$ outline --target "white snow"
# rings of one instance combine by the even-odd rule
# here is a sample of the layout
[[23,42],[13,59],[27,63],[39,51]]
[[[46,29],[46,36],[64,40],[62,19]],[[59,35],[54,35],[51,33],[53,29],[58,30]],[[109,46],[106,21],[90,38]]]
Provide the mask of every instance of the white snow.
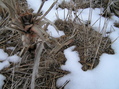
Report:
[[3,51],[5,50],[1,49],[0,50],[0,61],[4,61],[2,62],[0,62],[0,70],[4,69],[5,68],[10,66],[9,62],[7,61],[6,60],[8,56],[8,54]]
[[4,76],[0,74],[0,89],[2,89],[3,83],[4,85],[4,80],[7,78],[5,77]]
[[103,33],[113,31],[112,27],[113,28],[116,28],[114,26],[114,22],[118,22],[119,21],[118,17],[114,16],[113,16],[109,19],[110,18],[105,18],[102,16],[100,15],[104,12],[102,12],[102,8],[97,8],[93,9],[91,8],[88,8],[84,9],[80,9],[78,13],[76,14],[79,14],[79,18],[83,21],[85,22],[86,21],[91,21],[91,24],[90,25],[97,31]]
[[10,65],[9,61],[2,61],[4,62],[0,62],[0,70],[1,70],[10,66]]
[[[15,54],[16,55],[11,56],[7,56],[9,55],[2,50],[4,49],[0,49],[0,62],[1,60],[0,65],[0,71],[4,69],[5,68],[9,67],[10,66],[10,62],[15,63],[17,63],[21,61],[21,58]],[[4,83],[5,78],[1,73],[0,76],[0,89],[2,89],[2,87]]]
[[[46,1],[42,9],[43,13],[45,13],[56,0],[48,0],[50,1]],[[51,9],[54,10],[55,10],[56,5]],[[53,14],[53,13],[52,12],[52,14]]]
[[[72,71],[74,73],[78,72],[76,71],[80,69],[76,69],[79,68],[79,62],[78,64],[79,59],[78,54],[76,51],[71,51],[76,47],[74,46],[72,47],[71,47],[64,51],[65,57],[69,60],[67,61],[66,61],[65,65],[64,65],[60,67],[64,70]],[[70,66],[73,64],[74,64],[74,66]],[[71,63],[72,63],[72,64],[71,65]],[[73,67],[74,67],[74,68],[73,69]]]
[[48,34],[51,34],[49,35],[55,38],[58,38],[64,35],[65,35],[63,31],[56,31],[56,29],[52,26],[48,26],[48,32],[47,30]]
[[111,46],[113,50],[114,48],[115,56],[116,54],[119,55],[119,29],[117,29],[117,30],[111,33],[110,36],[109,36],[112,41],[113,44]]
[[[64,52],[65,56],[67,59],[66,63],[64,64],[66,65],[61,66],[62,71],[63,70],[66,70],[72,73],[69,73],[71,74],[66,75],[63,77],[58,79],[57,84],[58,87],[62,86],[67,80],[70,80],[70,82],[66,85],[64,89],[119,89],[119,70],[118,72],[119,64],[119,55],[116,54],[112,55],[104,53],[100,58],[100,62],[98,66],[95,69],[86,71],[85,73],[81,68],[82,65],[78,62],[80,59],[76,51],[71,51],[75,48],[73,47],[71,47],[67,49]],[[114,33],[113,35],[115,35]],[[115,42],[114,44],[116,44]]]
[[35,14],[38,10],[41,4],[41,0],[27,0],[27,2],[30,8],[32,8],[34,11]]
[[8,47],[5,49],[10,50],[14,50],[16,48],[14,47]]
[[21,58],[15,54],[16,55],[10,56],[7,58],[8,61],[13,63],[17,63],[21,61]]
[[60,4],[64,1],[66,2],[70,2],[71,0],[58,0],[58,4]]
[[[11,56],[8,56],[8,54],[7,53],[3,51],[3,49],[0,49],[0,61],[3,61],[1,64],[5,62],[5,64],[9,64],[5,61],[12,62],[12,63],[17,63],[21,61],[21,58],[18,56],[16,54]],[[4,65],[4,64],[3,64]],[[1,66],[1,65],[0,65]]]
[[9,55],[2,50],[4,49],[0,49],[0,61],[6,60],[6,59],[8,56]]

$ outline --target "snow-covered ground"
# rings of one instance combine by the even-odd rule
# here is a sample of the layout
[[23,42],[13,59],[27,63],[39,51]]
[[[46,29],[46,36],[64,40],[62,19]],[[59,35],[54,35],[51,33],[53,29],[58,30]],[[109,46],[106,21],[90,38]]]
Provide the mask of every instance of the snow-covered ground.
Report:
[[[114,27],[114,22],[118,22],[119,20],[119,18],[113,15],[109,20],[109,18],[105,18],[100,15],[102,13],[102,9],[104,8],[97,8],[95,9],[89,8],[85,9],[82,9],[78,10],[77,14],[81,20],[85,22],[85,21],[90,20],[91,22],[90,26],[91,25],[96,31],[102,32],[100,33],[108,32],[112,32],[109,36],[112,42],[111,46],[115,53],[116,54],[110,55],[112,54],[107,54],[105,53],[100,56],[100,62],[98,66],[94,69],[92,70],[84,71],[81,69],[82,65],[78,62],[80,59],[77,52],[72,50],[75,48],[75,45],[71,47],[64,50],[64,54],[67,60],[64,66],[63,64],[61,67],[62,71],[63,70],[69,71],[70,73],[62,77],[57,80],[57,87],[59,87],[63,85],[66,81],[70,81],[69,82],[65,87],[65,89],[119,89],[119,69],[118,71],[119,65],[119,28]],[[16,55],[10,56],[1,49],[0,50],[0,61],[3,61],[1,62],[0,63],[0,70],[2,70],[4,68],[9,67],[10,63],[11,62],[16,63],[20,61],[20,58]],[[56,10],[57,5],[55,5],[48,15],[47,14],[46,18],[53,22],[57,19],[57,15],[60,19],[65,19],[65,18],[69,12],[67,9],[58,9]],[[29,7],[34,9],[34,13],[37,12],[38,9],[41,3],[41,1],[39,0],[27,0],[29,4]],[[48,28],[48,32],[51,36],[55,37],[59,37],[63,35],[66,35],[62,32],[60,30],[58,34],[57,32],[53,26],[49,26]],[[53,2],[55,1],[53,0],[48,0],[43,7],[42,11],[45,13]],[[5,78],[4,76],[0,74],[0,89],[4,83]],[[59,0],[58,3],[61,3],[62,0]],[[72,19],[74,16],[73,11],[72,14]],[[91,15],[89,19],[89,17],[90,13]],[[69,1],[71,0],[66,0]],[[80,53],[79,54],[80,56]]]

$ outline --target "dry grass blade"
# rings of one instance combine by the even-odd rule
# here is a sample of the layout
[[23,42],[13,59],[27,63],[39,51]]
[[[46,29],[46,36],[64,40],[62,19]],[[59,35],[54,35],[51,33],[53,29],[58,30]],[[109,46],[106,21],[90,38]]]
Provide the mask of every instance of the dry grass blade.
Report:
[[37,13],[36,14],[35,19],[34,17],[35,21],[42,8],[45,2],[45,0],[43,0],[40,7],[39,8]]
[[0,21],[0,27],[3,27],[6,23],[7,20],[8,22],[9,16],[8,16],[2,21]]
[[46,18],[43,19],[46,21],[55,28],[58,33],[59,33],[58,29],[53,22],[52,22]]
[[37,27],[39,26],[37,25],[36,25],[32,27],[32,30],[39,36],[41,40],[45,42],[46,40],[44,36],[43,35],[42,29]]
[[5,0],[7,1],[3,1],[4,5],[5,5],[7,10],[8,10],[9,13],[11,18],[15,18],[15,7],[14,7],[12,2],[14,1],[11,0]]
[[63,84],[64,85],[59,88],[60,89],[64,89],[64,87],[71,81],[69,80],[67,81]]
[[91,69],[94,69],[92,68],[96,65],[94,65],[96,60],[97,55],[98,57],[98,52],[101,45],[102,40],[102,36],[101,39],[99,41],[99,45],[97,47],[94,58],[92,64]]
[[43,44],[44,46],[44,43],[42,42],[37,45],[38,46],[36,50],[36,55],[34,59],[35,62],[34,63],[32,75],[31,84],[31,89],[34,89],[35,87],[35,80],[38,74],[38,72],[40,61],[41,55],[44,48]]
[[0,6],[3,8],[7,8],[5,4],[4,4],[2,0],[0,0]]
[[66,39],[63,43],[59,43],[61,44],[55,46],[55,48],[53,48],[50,54],[55,53],[56,53],[62,49],[63,47],[68,45],[72,43],[73,41],[71,37],[70,39]]
[[56,0],[45,13],[40,19],[43,19],[50,11],[57,2],[59,0]]

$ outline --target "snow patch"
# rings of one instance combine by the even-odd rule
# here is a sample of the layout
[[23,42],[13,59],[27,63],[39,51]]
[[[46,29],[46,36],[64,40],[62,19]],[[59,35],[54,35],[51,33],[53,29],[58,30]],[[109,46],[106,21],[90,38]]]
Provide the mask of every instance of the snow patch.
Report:
[[7,59],[8,55],[9,54],[5,53],[3,49],[0,49],[0,61],[3,61]]
[[42,0],[27,0],[27,2],[30,8],[32,8],[34,11],[35,14],[38,10],[42,2],[40,1]]
[[[4,49],[0,49],[0,61],[3,61],[1,62],[0,63],[0,71],[4,69],[5,68],[9,67],[10,65],[10,63],[8,62],[17,63],[21,61],[21,58],[15,54],[16,55],[11,56],[7,56],[9,55],[2,50]],[[4,76],[0,74],[0,89],[2,89],[2,87],[4,83],[5,77]]]
[[[79,65],[78,61],[80,60],[79,57],[78,53],[76,52],[78,51],[71,51],[76,47],[74,46],[71,47],[65,50],[64,51],[65,57],[69,60],[67,61],[66,61],[65,65],[61,66],[61,69],[71,71],[74,73],[77,73],[77,71],[80,70],[81,65]],[[73,63],[74,65],[72,67],[72,65]],[[74,68],[73,69],[73,67],[74,67]],[[79,68],[80,69],[78,69],[78,68]],[[72,64],[71,64],[71,63],[72,63]]]
[[51,35],[49,36],[55,37],[53,38],[58,38],[64,35],[65,35],[63,31],[56,31],[56,29],[52,26],[48,26],[48,30],[47,33]]
[[80,9],[77,14],[81,20],[85,22],[86,21],[90,21],[91,22],[90,25],[97,31],[101,33],[109,32],[113,30],[112,28],[116,28],[114,26],[114,22],[117,21],[118,23],[119,20],[119,18],[118,20],[116,16],[112,16],[109,20],[109,18],[106,18],[100,15],[103,13],[102,10],[103,12],[102,8],[97,8],[93,9],[91,8],[87,8],[85,9]]
[[73,1],[71,0],[58,0],[58,4],[60,4],[64,1],[67,3]]
[[3,84],[4,86],[4,80],[7,78],[5,77],[4,76],[0,74],[0,89],[2,89]]
[[71,47],[67,49],[64,52],[65,56],[67,59],[66,63],[64,64],[66,65],[61,66],[62,69],[70,72],[70,74],[66,75],[65,76],[58,79],[57,82],[57,86],[59,87],[63,85],[66,81],[70,80],[68,84],[66,85],[64,89],[119,89],[119,72],[118,70],[119,66],[119,62],[118,57],[115,53],[115,55],[112,55],[104,53],[100,58],[100,62],[98,66],[94,69],[93,70],[83,71],[81,68],[81,64],[78,62],[80,59],[76,51],[72,51],[74,47]]
[[65,70],[70,72],[69,74],[64,76],[64,77],[59,78],[57,81],[57,86],[60,87],[67,81],[69,80],[69,82],[65,87],[64,89],[119,89],[119,69],[118,71],[119,65],[119,38],[118,40],[119,36],[119,29],[115,31],[110,34],[110,36],[109,36],[112,42],[112,48],[115,52],[115,54],[111,55],[112,54],[107,54],[105,53],[100,56],[100,62],[98,66],[92,70],[84,71],[81,69],[82,66],[79,62],[80,59],[79,56],[76,51],[73,51],[74,47],[74,46],[71,47],[66,49],[64,52],[65,56],[67,60],[64,66],[63,64],[61,67],[62,70]]
[[7,58],[8,61],[13,63],[17,63],[21,61],[21,58],[15,54],[16,55],[10,56]]
[[9,61],[2,61],[4,62],[0,62],[0,70],[1,70],[10,66],[10,65]]
[[117,31],[112,32],[109,36],[112,42],[112,45],[111,46],[115,53],[115,54],[119,55],[119,29],[115,30]]

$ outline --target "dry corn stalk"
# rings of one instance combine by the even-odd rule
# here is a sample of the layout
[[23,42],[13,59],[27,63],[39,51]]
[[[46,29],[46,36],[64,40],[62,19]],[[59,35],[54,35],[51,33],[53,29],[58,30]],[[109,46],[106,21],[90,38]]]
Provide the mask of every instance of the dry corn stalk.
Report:
[[[46,12],[46,14],[45,12],[42,16],[40,13],[41,13],[41,10],[46,0],[43,0],[41,5],[37,13],[35,14],[34,14],[27,9],[26,11],[22,11],[22,10],[17,0],[3,0],[5,1],[0,1],[2,3],[0,4],[2,8],[4,8],[8,11],[9,15],[9,18],[13,21],[9,21],[10,23],[8,27],[4,27],[6,28],[12,30],[10,29],[15,30],[15,29],[18,30],[22,35],[22,39],[24,47],[29,47],[34,44],[38,42],[40,40],[41,42],[41,39],[44,43],[45,41],[48,46],[49,45],[48,42],[46,42],[46,39],[49,39],[49,35],[46,31],[47,28],[49,24],[50,24],[56,28],[57,29],[55,25],[52,22],[45,18],[45,17],[53,7],[56,3],[59,0],[56,0]],[[40,18],[37,19],[37,18],[40,14]]]

